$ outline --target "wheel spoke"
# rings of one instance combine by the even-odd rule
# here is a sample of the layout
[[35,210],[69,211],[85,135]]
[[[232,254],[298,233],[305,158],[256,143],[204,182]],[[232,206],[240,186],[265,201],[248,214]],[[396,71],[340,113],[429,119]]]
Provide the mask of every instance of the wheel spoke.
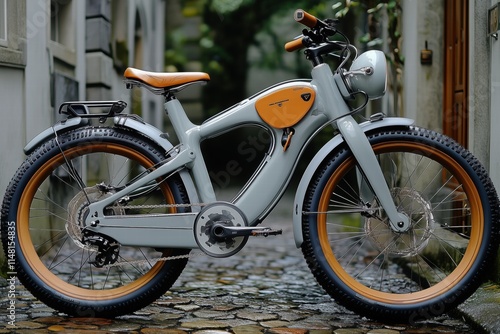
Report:
[[[28,167],[20,169],[21,176],[15,178],[25,183],[18,185],[23,191],[15,201],[19,207],[10,209],[17,215],[20,248],[27,261],[22,269],[31,277],[27,284],[29,289],[44,290],[42,300],[52,307],[71,314],[78,314],[79,307],[95,308],[95,301],[101,301],[110,307],[94,310],[96,315],[112,316],[131,312],[130,305],[125,301],[129,293],[142,300],[150,300],[152,296],[160,296],[173,284],[187,262],[187,258],[169,262],[155,262],[150,259],[187,254],[190,250],[140,248],[120,245],[110,236],[95,233],[85,227],[85,221],[89,214],[89,204],[109,197],[128,184],[154,170],[163,159],[162,152],[150,143],[110,128],[74,130],[77,134],[69,136],[38,155],[34,166],[29,158],[25,163]],[[106,215],[144,214],[150,212],[175,212],[176,208],[165,204],[188,204],[188,198],[178,174],[174,173],[151,184],[126,199],[131,208],[124,209],[122,202],[113,203],[106,211]],[[34,286],[41,280],[43,287]],[[85,136],[77,132],[85,130]],[[144,210],[141,205],[149,205]]]
[[[365,304],[368,313],[373,311],[372,302],[390,305],[410,305],[412,299],[417,302],[437,300],[464,279],[478,256],[476,252],[481,241],[480,233],[473,234],[475,230],[482,231],[484,218],[478,191],[468,172],[445,151],[449,149],[437,146],[429,139],[414,141],[417,136],[406,137],[391,133],[395,140],[384,141],[379,134],[370,138],[378,143],[373,148],[398,211],[409,217],[410,225],[408,231],[398,232],[393,230],[384,211],[349,151],[336,152],[323,166],[316,179],[312,180],[308,196],[311,202],[303,202],[303,225],[306,245],[303,250],[309,265],[318,269],[314,271],[316,278],[329,293],[342,299],[349,293],[372,301]],[[330,278],[335,277],[343,282],[342,288]]]

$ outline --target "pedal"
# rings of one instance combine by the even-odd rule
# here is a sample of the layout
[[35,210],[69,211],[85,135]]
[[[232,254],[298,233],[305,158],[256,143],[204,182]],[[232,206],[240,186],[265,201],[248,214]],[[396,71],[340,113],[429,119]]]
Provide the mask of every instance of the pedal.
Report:
[[266,237],[272,235],[280,235],[282,234],[282,230],[274,230],[270,228],[264,228],[260,229],[252,231],[252,236],[261,236]]

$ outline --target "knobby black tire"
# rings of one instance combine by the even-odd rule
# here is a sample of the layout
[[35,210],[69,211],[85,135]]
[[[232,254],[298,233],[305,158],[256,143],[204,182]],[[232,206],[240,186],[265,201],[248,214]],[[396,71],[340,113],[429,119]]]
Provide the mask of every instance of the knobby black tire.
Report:
[[[17,277],[32,294],[47,305],[61,312],[74,316],[97,317],[114,317],[135,311],[151,303],[167,291],[174,283],[188,262],[186,258],[154,263],[150,259],[164,256],[185,255],[190,250],[180,249],[167,249],[155,250],[136,247],[121,247],[118,260],[125,263],[111,268],[97,268],[90,263],[96,252],[77,246],[70,236],[78,235],[78,229],[72,229],[79,218],[71,217],[68,211],[84,215],[86,202],[77,178],[84,180],[87,197],[97,199],[102,193],[96,190],[96,184],[102,182],[109,186],[119,187],[135,176],[165,159],[165,152],[158,146],[146,138],[122,129],[89,127],[68,132],[46,142],[29,156],[18,170],[9,185],[4,198],[2,210],[2,240],[6,253],[9,227],[15,224],[15,247]],[[136,204],[188,203],[188,196],[179,175],[175,175],[162,182],[158,181],[158,187],[138,198]],[[140,264],[127,265],[126,261],[145,260]],[[125,210],[114,209],[113,215],[126,214]]]
[[304,202],[302,251],[312,272],[325,291],[344,306],[367,317],[390,322],[415,322],[440,315],[454,308],[472,294],[484,280],[494,262],[498,247],[499,231],[499,200],[485,169],[473,155],[448,137],[424,129],[409,128],[397,130],[379,130],[369,134],[368,139],[375,152],[399,211],[405,212],[411,219],[412,227],[406,233],[395,233],[390,229],[387,218],[359,170],[350,150],[344,146],[331,153],[317,170],[309,186]]

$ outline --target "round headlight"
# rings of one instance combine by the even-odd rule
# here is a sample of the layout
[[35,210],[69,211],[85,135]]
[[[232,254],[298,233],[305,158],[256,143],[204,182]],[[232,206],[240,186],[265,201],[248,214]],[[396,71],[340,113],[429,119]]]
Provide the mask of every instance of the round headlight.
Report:
[[347,81],[353,93],[361,91],[365,92],[371,100],[382,97],[385,93],[386,89],[386,67],[387,69],[385,54],[381,51],[373,50],[362,53],[358,58],[354,60],[347,74]]

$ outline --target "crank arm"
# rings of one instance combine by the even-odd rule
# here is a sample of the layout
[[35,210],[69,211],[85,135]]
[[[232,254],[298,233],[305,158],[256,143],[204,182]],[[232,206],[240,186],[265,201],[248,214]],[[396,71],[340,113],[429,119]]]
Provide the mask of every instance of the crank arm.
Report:
[[241,227],[227,226],[220,224],[215,224],[212,228],[212,232],[215,237],[224,239],[229,238],[251,236],[262,236],[275,235],[282,234],[282,230],[273,230],[267,227]]

